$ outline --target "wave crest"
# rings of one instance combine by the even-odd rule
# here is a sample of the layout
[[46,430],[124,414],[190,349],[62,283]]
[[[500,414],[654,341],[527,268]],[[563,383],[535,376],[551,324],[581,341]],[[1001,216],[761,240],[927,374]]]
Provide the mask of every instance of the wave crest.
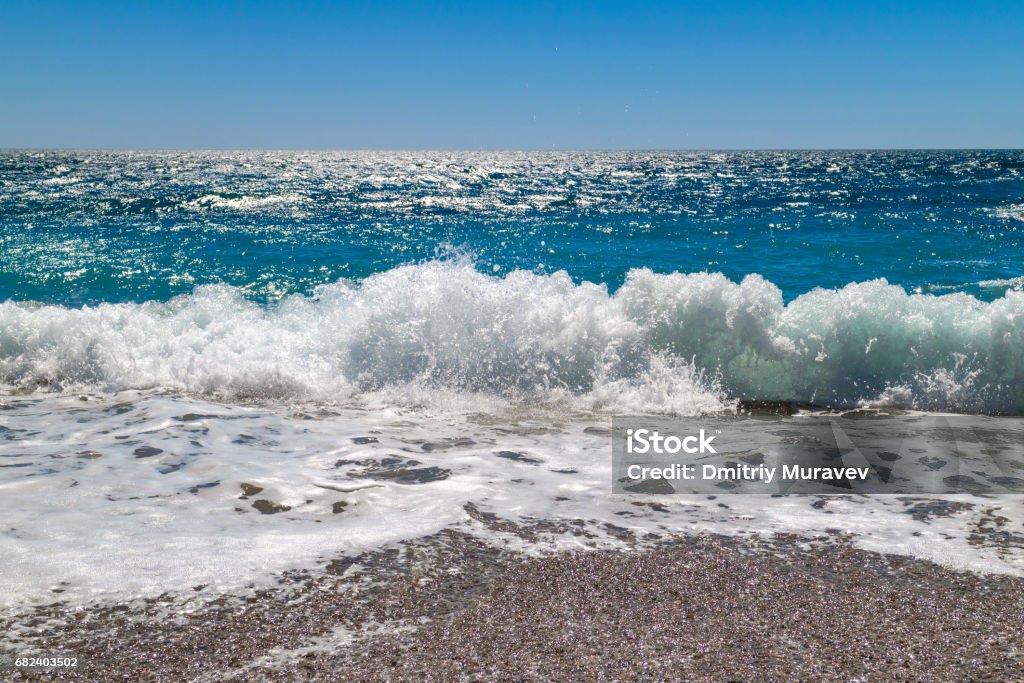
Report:
[[658,274],[646,269],[633,270],[614,295],[603,285],[573,282],[565,272],[548,275],[515,270],[503,278],[484,274],[463,261],[439,261],[382,271],[358,284],[344,281],[321,287],[310,297],[294,295],[268,308],[245,299],[238,289],[224,285],[203,286],[172,301],[103,305],[78,309],[11,302],[0,304],[0,380],[15,388],[114,390],[159,388],[230,399],[340,400],[375,394],[397,401],[445,395],[480,396],[515,402],[559,402],[575,407],[620,411],[694,413],[723,411],[734,399],[783,400],[842,407],[868,402],[937,410],[1024,414],[1024,293],[1012,291],[988,304],[963,294],[915,295],[882,280],[850,284],[839,290],[814,290],[784,305],[780,288],[756,274],[734,283],[719,273]]

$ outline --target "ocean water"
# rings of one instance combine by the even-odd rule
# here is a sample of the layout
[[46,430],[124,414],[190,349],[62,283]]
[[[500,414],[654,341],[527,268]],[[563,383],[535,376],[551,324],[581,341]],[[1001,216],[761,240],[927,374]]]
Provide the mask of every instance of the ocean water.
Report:
[[[657,534],[706,530],[734,533],[845,531],[865,548],[914,554],[965,569],[1024,572],[1024,507],[1019,497],[960,496],[938,504],[895,498],[834,498],[816,507],[806,497],[706,499],[611,495],[611,414],[719,414],[758,401],[788,401],[814,411],[859,408],[966,413],[997,421],[1024,414],[1024,151],[943,152],[726,152],[508,153],[486,152],[0,152],[0,562],[0,604],[11,606],[154,594],[173,589],[235,590],[282,570],[455,526],[526,551],[618,544],[617,527]],[[474,510],[521,522],[582,520],[587,537],[552,531],[533,547],[488,526]]]
[[514,400],[557,401],[616,410],[701,411],[738,399],[786,400],[841,407],[872,401],[919,409],[1024,414],[1024,152],[614,153],[3,153],[0,162],[0,380],[16,389],[103,390],[164,388],[204,397],[345,400],[373,391],[474,393]]

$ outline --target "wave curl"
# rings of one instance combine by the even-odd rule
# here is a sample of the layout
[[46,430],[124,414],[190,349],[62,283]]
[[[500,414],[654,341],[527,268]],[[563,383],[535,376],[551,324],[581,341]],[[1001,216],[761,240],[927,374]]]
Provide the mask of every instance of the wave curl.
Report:
[[1024,414],[1024,292],[1010,291],[990,304],[961,293],[939,296],[910,294],[884,280],[853,283],[837,290],[812,290],[785,305],[779,288],[755,273],[736,283],[717,273],[657,274],[647,269],[633,269],[616,293],[597,283],[574,283],[566,273],[542,274],[516,270],[501,278],[479,272],[470,263],[449,260],[399,267],[354,283],[343,281],[319,288],[312,297],[293,295],[270,307],[248,301],[236,287],[209,284],[169,301],[73,308],[8,301],[0,305],[0,379],[13,390],[45,389],[111,391],[158,388],[226,399],[342,400],[381,391],[391,396],[482,395],[513,402],[564,402],[586,409],[687,413],[719,412],[737,399],[793,401],[840,407],[869,403],[930,410]]

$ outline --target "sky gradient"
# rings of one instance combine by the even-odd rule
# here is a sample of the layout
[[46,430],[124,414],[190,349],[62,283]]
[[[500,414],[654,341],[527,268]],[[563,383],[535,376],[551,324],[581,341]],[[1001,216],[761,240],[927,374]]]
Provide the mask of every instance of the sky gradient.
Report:
[[640,7],[624,2],[392,2],[297,3],[95,2],[29,2],[7,0],[0,4],[0,148],[600,149],[893,148],[1024,148],[1024,2],[1001,2],[652,2]]

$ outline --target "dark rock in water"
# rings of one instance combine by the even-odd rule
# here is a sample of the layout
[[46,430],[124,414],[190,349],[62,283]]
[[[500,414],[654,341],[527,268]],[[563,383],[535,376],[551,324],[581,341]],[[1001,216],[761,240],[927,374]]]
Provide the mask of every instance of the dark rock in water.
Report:
[[649,494],[671,494],[676,493],[670,484],[663,480],[644,480],[636,484],[622,487],[627,491],[632,493]]
[[367,458],[359,460],[351,459],[340,459],[336,461],[335,466],[337,468],[343,467],[349,465],[355,465],[365,467],[372,467],[378,462],[371,458]]
[[354,444],[359,445],[363,445],[377,443],[380,441],[375,437],[355,437],[351,439]]
[[333,503],[332,508],[332,513],[337,514],[342,513],[349,504],[345,501],[339,501]]
[[163,452],[163,450],[158,448],[147,446],[143,446],[135,449],[134,454],[136,458],[145,458],[155,456]]
[[765,456],[761,453],[757,452],[749,455],[740,456],[740,460],[751,465],[759,465],[763,464],[765,460]]
[[660,503],[642,502],[633,502],[632,504],[637,507],[646,507],[658,512],[667,513],[670,511],[667,507]]
[[903,499],[907,508],[903,513],[911,515],[916,521],[926,521],[932,517],[948,517],[959,511],[974,509],[974,504],[956,501],[940,500],[925,500]]
[[393,481],[400,484],[417,484],[446,479],[452,474],[450,470],[438,467],[427,467],[423,468],[399,468],[366,473],[362,475],[373,479]]
[[263,487],[258,486],[248,483],[241,483],[240,486],[243,492],[242,498],[257,494],[263,491]]
[[566,474],[577,474],[579,471],[574,468],[569,467],[569,468],[554,469],[550,470],[555,473]]
[[729,481],[722,481],[715,484],[716,487],[727,490],[735,489],[738,485],[736,483]]
[[186,422],[195,421],[218,417],[214,415],[191,413],[187,413],[175,419]]
[[918,459],[919,463],[924,465],[933,471],[939,470],[948,464],[947,461],[938,458],[925,456]]
[[630,529],[609,523],[605,523],[603,526],[610,535],[621,540],[629,540],[631,537]]
[[221,482],[218,479],[217,481],[202,483],[189,488],[188,491],[193,494],[196,494],[201,489],[211,488],[219,486]]
[[781,429],[777,430],[770,430],[766,433],[777,436],[786,437],[794,437],[799,438],[804,436],[803,432],[787,429]]
[[418,484],[447,478],[451,474],[450,470],[438,467],[419,467],[420,461],[413,459],[406,459],[399,456],[387,456],[378,461],[371,459],[359,461],[338,461],[337,467],[346,464],[356,464],[364,467],[361,471],[349,472],[349,477],[358,478],[367,478],[392,481],[402,484]]
[[897,453],[885,451],[878,451],[877,453],[878,457],[885,461],[892,462],[901,458]]
[[591,426],[584,429],[583,432],[589,435],[606,436],[610,436],[612,433],[611,429],[600,427],[595,427]]
[[233,444],[245,444],[250,443],[257,440],[256,437],[246,434],[240,434],[237,438],[232,441]]
[[263,499],[255,501],[251,506],[263,514],[277,514],[277,513],[289,511],[292,507],[273,503],[270,501]]
[[463,438],[459,439],[447,439],[437,442],[428,442],[421,445],[421,450],[428,452],[436,450],[444,450],[456,447],[466,447],[474,445],[476,442],[467,438]]
[[991,487],[981,483],[969,476],[965,475],[954,475],[943,478],[943,483],[952,488],[956,492],[965,492],[975,494],[991,493]]
[[160,467],[158,471],[162,474],[169,474],[177,471],[181,469],[185,466],[185,463],[174,463],[176,464],[165,465]]
[[542,461],[538,459],[527,456],[525,453],[509,451],[500,451],[496,453],[497,457],[530,464],[540,464]]
[[85,450],[83,451],[78,451],[76,454],[77,457],[83,459],[93,459],[101,457],[102,455],[101,453],[96,451],[90,450]]
[[1024,492],[1024,479],[1010,476],[994,476],[988,480],[995,484],[1019,492]]

